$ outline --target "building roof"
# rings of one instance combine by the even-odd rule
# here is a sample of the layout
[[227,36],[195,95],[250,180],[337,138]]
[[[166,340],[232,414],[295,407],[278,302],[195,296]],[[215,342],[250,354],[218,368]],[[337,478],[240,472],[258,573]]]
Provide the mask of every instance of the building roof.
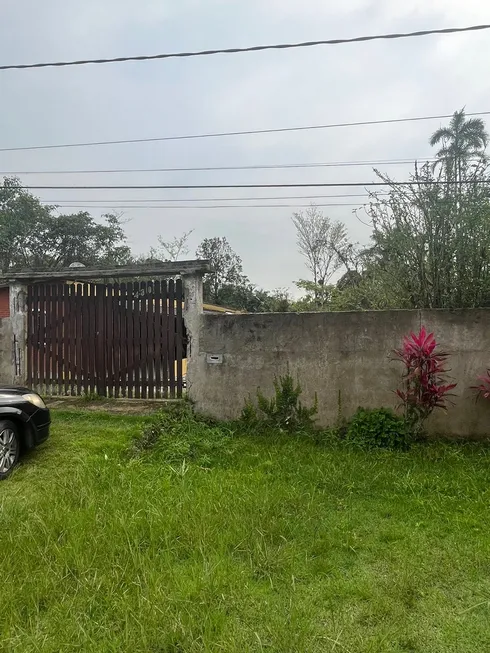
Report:
[[220,306],[216,305],[208,304],[204,303],[203,308],[204,312],[212,313],[229,314],[239,314],[243,312],[238,310]]

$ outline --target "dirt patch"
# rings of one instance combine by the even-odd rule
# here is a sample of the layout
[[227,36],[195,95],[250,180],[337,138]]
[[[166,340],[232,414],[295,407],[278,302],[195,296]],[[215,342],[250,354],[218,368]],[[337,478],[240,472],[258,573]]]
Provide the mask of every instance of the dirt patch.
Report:
[[72,411],[76,411],[83,410],[97,412],[107,412],[115,414],[137,414],[146,415],[151,414],[163,408],[169,404],[176,403],[176,400],[158,400],[148,401],[146,400],[128,399],[98,400],[88,401],[82,398],[57,398],[46,399],[46,404],[50,409]]

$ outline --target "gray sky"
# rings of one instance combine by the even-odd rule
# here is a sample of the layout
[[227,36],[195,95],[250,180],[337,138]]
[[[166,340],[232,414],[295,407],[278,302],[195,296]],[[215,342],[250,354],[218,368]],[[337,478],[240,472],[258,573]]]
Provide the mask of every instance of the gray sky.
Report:
[[[490,110],[489,87],[487,81],[490,31],[384,42],[151,62],[0,72],[2,137],[0,147],[7,147],[282,127],[451,113],[465,105],[468,112]],[[490,22],[490,9],[486,0],[345,0],[341,3],[324,0],[141,0],[137,3],[132,0],[3,0],[0,28],[0,62],[4,64],[105,57],[345,37],[379,33],[462,26]],[[54,170],[287,164],[430,157],[428,138],[440,122],[424,122],[198,140],[98,147],[0,153],[0,172]],[[157,209],[125,209],[130,245],[137,254],[147,251],[161,234],[168,238],[193,228],[192,249],[205,237],[225,236],[243,259],[245,271],[252,281],[267,288],[291,287],[294,280],[307,275],[297,248],[290,217],[295,208]],[[182,184],[371,181],[375,175],[369,167],[93,175],[18,175],[28,184]],[[251,196],[322,195],[364,191],[329,189],[306,189],[166,191],[37,191],[43,201],[81,205],[97,217],[105,210],[92,207],[104,199],[108,207],[173,197],[179,205],[189,198],[226,198]],[[353,240],[367,242],[370,231],[354,217],[351,206],[323,208],[332,219],[344,221]],[[379,167],[400,179],[408,177],[409,165]],[[315,199],[320,203],[362,202],[362,198]],[[308,204],[308,200],[283,200],[284,204]]]

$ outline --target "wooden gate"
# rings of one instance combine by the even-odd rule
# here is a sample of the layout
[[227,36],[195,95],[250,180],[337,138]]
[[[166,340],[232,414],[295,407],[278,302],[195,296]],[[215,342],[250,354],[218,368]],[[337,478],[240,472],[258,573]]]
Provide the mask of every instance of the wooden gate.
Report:
[[183,389],[183,362],[186,356],[186,340],[182,310],[183,301],[182,284],[180,280],[141,282],[102,285],[91,283],[44,283],[31,285],[28,289],[28,328],[27,369],[29,386],[45,395],[96,395],[110,397],[145,398],[181,398]]

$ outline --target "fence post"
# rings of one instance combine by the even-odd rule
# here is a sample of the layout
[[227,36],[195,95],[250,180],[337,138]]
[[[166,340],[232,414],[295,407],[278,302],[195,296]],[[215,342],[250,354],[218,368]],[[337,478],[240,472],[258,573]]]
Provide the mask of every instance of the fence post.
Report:
[[18,282],[11,282],[9,288],[9,294],[10,316],[12,332],[12,356],[11,360],[12,368],[12,381],[14,385],[25,385],[27,376],[26,362],[27,342],[27,286]]
[[184,321],[187,333],[187,375],[186,382],[188,395],[192,383],[193,369],[198,364],[199,346],[199,337],[201,322],[201,316],[203,312],[203,274],[199,272],[188,274],[183,273],[181,276],[183,284],[184,298]]

